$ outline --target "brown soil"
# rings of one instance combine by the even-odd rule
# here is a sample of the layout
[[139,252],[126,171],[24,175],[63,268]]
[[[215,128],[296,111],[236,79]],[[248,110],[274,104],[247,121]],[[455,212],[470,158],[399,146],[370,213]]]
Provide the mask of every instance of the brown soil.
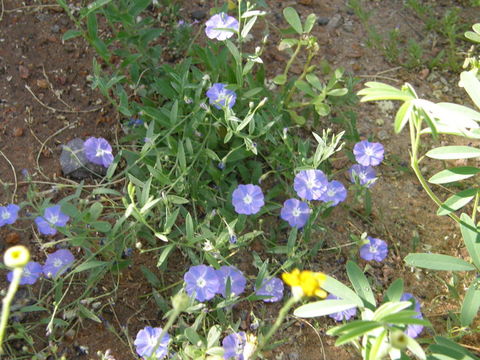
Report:
[[[75,189],[76,183],[62,177],[58,160],[62,144],[75,137],[101,136],[116,144],[120,129],[119,117],[96,91],[91,90],[87,77],[91,70],[93,52],[79,39],[62,44],[61,35],[74,26],[53,0],[41,2],[5,0],[0,25],[0,86],[3,90],[0,100],[0,179],[5,185],[0,195],[0,203],[20,202],[26,198],[28,183],[22,173],[25,168],[39,191],[45,191],[57,201],[61,196],[52,189],[53,183],[65,183]],[[360,235],[363,231],[388,241],[392,250],[384,263],[368,267],[376,288],[379,292],[398,277],[404,277],[406,288],[421,299],[424,314],[434,325],[433,333],[444,333],[447,329],[445,320],[450,311],[458,312],[458,302],[447,302],[449,289],[438,278],[450,282],[450,274],[429,273],[404,267],[403,257],[411,251],[434,251],[462,257],[466,254],[457,226],[447,217],[436,217],[434,205],[422,190],[413,174],[405,170],[408,165],[408,139],[406,134],[394,135],[392,125],[396,107],[391,108],[371,103],[358,105],[358,127],[361,134],[379,139],[385,144],[387,157],[384,165],[380,165],[380,179],[373,189],[373,215],[368,219],[356,215],[346,207],[338,207],[329,221],[327,233],[323,234],[326,248],[349,243],[349,233]],[[442,87],[441,100],[456,100],[463,95],[457,84],[457,74],[434,71],[434,81],[424,68],[410,72],[387,62],[381,53],[366,46],[366,33],[359,21],[346,7],[344,0],[273,1],[269,3],[273,12],[268,18],[275,26],[285,27],[281,14],[283,7],[293,6],[305,17],[311,12],[328,19],[339,17],[339,22],[330,26],[315,26],[313,34],[319,38],[322,52],[317,61],[327,60],[333,69],[341,66],[361,79],[387,81],[397,86],[408,80],[418,91],[419,95],[432,99],[432,92],[438,89],[438,81],[445,79],[450,88]],[[94,359],[97,351],[111,350],[117,360],[136,359],[130,343],[138,330],[149,323],[158,323],[163,315],[158,311],[151,296],[141,297],[153,291],[138,268],[143,265],[159,276],[154,258],[136,253],[131,262],[135,265],[124,271],[114,283],[105,282],[98,291],[105,293],[117,286],[117,290],[108,301],[103,300],[101,313],[104,320],[101,324],[88,320],[77,320],[58,350],[69,359]],[[324,333],[334,323],[326,318],[310,321],[291,318],[292,325],[278,334],[278,339],[286,339],[286,344],[267,354],[267,359],[333,359],[344,360],[357,358],[352,348],[334,348],[334,340]],[[371,22],[384,30],[397,27],[403,36],[421,40],[423,24],[412,12],[403,9],[401,0],[368,1],[367,7],[376,13]],[[22,243],[32,250],[34,260],[44,260],[46,253],[30,226],[31,220],[16,223],[16,231],[0,228],[0,252],[7,244]],[[345,259],[355,258],[356,247],[345,246],[338,252],[324,250],[311,266],[347,281],[343,271]],[[275,49],[279,36],[274,34],[269,38],[272,45],[264,59],[267,64],[285,62],[286,56]],[[212,2],[190,1],[181,12],[188,20],[193,9],[207,12]],[[44,337],[45,326],[41,325],[29,351],[37,352],[48,346]],[[180,280],[184,269],[180,260],[169,268],[169,278]],[[279,306],[259,304],[261,314],[267,312],[272,321]],[[458,2],[451,0],[434,4],[440,13]],[[461,17],[465,23],[473,23],[473,14],[466,9],[462,9]],[[464,342],[475,346],[480,340],[470,335]],[[31,289],[34,294],[42,290],[38,284]],[[427,164],[427,171],[432,172],[437,165]],[[4,289],[6,285],[2,274],[0,285]],[[88,355],[82,353],[82,346],[88,347]],[[413,238],[419,238],[415,250]],[[77,295],[74,288],[69,296]],[[26,344],[12,344],[19,348]]]

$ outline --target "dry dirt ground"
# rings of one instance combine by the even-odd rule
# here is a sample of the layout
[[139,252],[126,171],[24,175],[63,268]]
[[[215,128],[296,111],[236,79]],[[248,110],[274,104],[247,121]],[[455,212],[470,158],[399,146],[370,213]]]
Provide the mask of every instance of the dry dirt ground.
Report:
[[[91,90],[87,77],[91,69],[93,53],[82,40],[61,43],[61,35],[73,26],[69,19],[54,2],[3,0],[0,20],[0,180],[3,185],[0,194],[0,203],[21,202],[27,195],[28,186],[35,186],[38,191],[56,200],[60,197],[54,185],[61,182],[75,190],[76,183],[62,177],[58,159],[62,144],[75,137],[101,136],[116,144],[120,135],[120,118],[96,91]],[[388,241],[392,250],[385,262],[369,268],[375,287],[383,290],[396,277],[404,277],[406,288],[421,300],[424,315],[435,325],[433,330],[425,332],[426,336],[446,331],[448,312],[458,310],[458,303],[446,303],[448,291],[444,281],[450,281],[448,274],[433,274],[405,268],[402,258],[411,251],[434,251],[462,257],[465,253],[458,229],[450,219],[435,216],[436,208],[421,189],[413,174],[408,170],[408,139],[406,134],[394,135],[392,124],[396,109],[388,105],[360,104],[358,108],[358,128],[361,136],[372,136],[386,146],[386,161],[380,168],[380,179],[373,189],[373,213],[368,221],[346,208],[337,208],[324,239],[326,248],[349,242],[348,233],[360,234],[365,231],[371,235]],[[419,95],[434,100],[431,94],[441,86],[439,96],[449,100],[459,100],[463,94],[457,86],[456,74],[422,69],[407,71],[397,64],[389,64],[382,54],[366,46],[367,34],[357,17],[347,8],[344,0],[269,1],[272,12],[268,19],[276,26],[284,27],[281,14],[283,7],[293,6],[304,16],[313,12],[330,24],[315,27],[313,34],[319,38],[322,53],[317,61],[326,60],[334,68],[341,66],[363,81],[370,80],[386,81],[397,86],[408,80],[418,91]],[[136,358],[124,334],[132,341],[134,334],[147,323],[158,321],[159,315],[151,301],[147,303],[139,297],[152,291],[138,269],[141,264],[156,272],[155,263],[146,255],[134,254],[133,267],[122,274],[117,291],[111,302],[102,304],[104,322],[99,324],[86,320],[76,323],[58,346],[68,359],[94,359],[97,351],[111,350],[117,360]],[[267,354],[268,359],[343,360],[358,358],[351,349],[333,347],[334,339],[327,337],[324,331],[334,323],[326,319],[311,321],[290,318],[291,326],[278,333],[278,339],[286,339],[285,345]],[[366,1],[367,10],[375,13],[372,23],[380,29],[398,28],[404,37],[422,37],[423,23],[413,12],[404,9],[402,0]],[[34,260],[43,260],[46,255],[29,219],[16,224],[16,231],[0,228],[0,253],[7,244],[22,243],[32,249]],[[344,281],[343,264],[356,250],[346,245],[340,252],[321,252],[317,260],[320,268]],[[180,15],[189,22],[191,11],[208,11],[213,2],[193,1],[185,3]],[[268,64],[286,62],[285,55],[276,51],[278,33],[270,37],[271,47],[264,60]],[[27,348],[32,353],[47,346],[42,324]],[[439,1],[434,4],[440,13],[449,7],[462,5],[455,1]],[[461,8],[461,20],[469,24],[474,22],[471,10]],[[278,306],[270,305],[261,308],[271,322]],[[477,347],[480,340],[468,336],[460,342]],[[37,283],[25,296],[32,298],[41,290]],[[179,263],[177,268],[168,269],[173,275],[184,271]],[[434,164],[426,164],[426,172],[433,171]],[[12,343],[19,351],[26,343]],[[6,284],[2,273],[0,285],[4,289]],[[195,30],[203,31],[200,23]],[[74,288],[69,296],[76,296]]]

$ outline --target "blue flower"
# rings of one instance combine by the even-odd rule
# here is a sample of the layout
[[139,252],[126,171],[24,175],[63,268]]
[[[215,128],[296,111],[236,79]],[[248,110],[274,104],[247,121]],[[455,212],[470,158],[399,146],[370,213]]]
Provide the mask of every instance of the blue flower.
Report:
[[163,359],[167,355],[168,351],[168,345],[170,341],[170,336],[166,333],[160,341],[159,340],[162,332],[162,328],[158,327],[154,328],[150,326],[146,326],[146,327],[138,332],[136,338],[134,342],[135,347],[138,355],[145,358],[150,358],[153,354],[155,359]]
[[246,185],[240,185],[233,191],[232,196],[232,203],[235,207],[235,211],[239,214],[249,215],[258,213],[264,205],[264,196],[262,191],[260,187],[256,185],[248,184]]
[[292,227],[302,228],[307,222],[310,215],[311,211],[307,203],[298,200],[293,198],[285,201],[281,210],[280,217],[284,220],[288,222]]
[[229,240],[230,244],[235,244],[237,241],[238,240],[236,235],[235,234],[231,234],[229,237]]
[[376,173],[373,167],[369,166],[365,166],[356,164],[351,167],[349,171],[352,183],[359,183],[360,185],[364,185],[368,188],[372,186],[377,180]]
[[383,160],[384,156],[384,146],[380,143],[370,143],[366,139],[355,144],[353,150],[356,160],[360,165],[367,166],[376,166],[380,164]]
[[236,101],[236,93],[232,90],[227,89],[225,84],[221,83],[215,83],[207,90],[206,94],[209,99],[210,104],[211,104],[218,109],[222,109],[224,107],[232,108]]
[[[404,293],[400,299],[400,301],[411,301],[413,302],[414,312],[415,310],[418,314],[412,317],[419,319],[423,319],[423,316],[421,312],[420,307],[421,307],[419,301],[410,293]],[[408,325],[405,331],[406,334],[411,337],[414,338],[418,337],[423,330],[424,326],[419,324],[412,324]]]
[[230,360],[232,359],[237,360],[244,360],[244,355],[243,357],[245,345],[247,340],[245,332],[240,332],[231,334],[227,336],[222,340],[222,344],[224,351],[224,360]]
[[220,281],[216,271],[212,267],[204,265],[199,265],[195,266],[191,266],[188,272],[184,276],[184,280],[186,284],[186,291],[189,296],[192,296],[194,293],[196,299],[201,302],[212,299],[219,291]]
[[255,286],[255,294],[262,296],[271,296],[262,300],[265,302],[276,302],[280,301],[283,297],[284,286],[282,281],[279,279],[274,277],[269,280],[265,279],[263,280],[262,285],[257,289]]
[[298,196],[303,199],[310,200],[319,200],[321,196],[326,189],[327,188],[328,180],[324,173],[320,170],[303,170],[296,175],[294,181],[294,188]]
[[86,156],[89,161],[95,164],[102,165],[107,168],[108,168],[113,161],[114,158],[112,152],[112,147],[105,138],[101,138],[89,137],[84,143],[84,151]]
[[20,209],[20,207],[14,204],[8,204],[10,205],[0,207],[0,227],[1,227],[8,224],[9,225],[13,224],[17,219],[18,217],[18,213]]
[[339,204],[338,203],[342,202],[346,199],[347,195],[347,191],[343,184],[338,181],[334,180],[328,183],[326,191],[321,195],[320,200],[324,201],[325,202],[331,202],[331,206],[335,206]]
[[[33,285],[37,280],[39,278],[43,271],[41,264],[38,263],[33,261],[31,261],[27,263],[27,264],[23,269],[22,277],[20,281],[20,285]],[[13,278],[13,271],[12,271],[7,274],[7,278],[9,282],[11,282]]]
[[[353,308],[341,311],[336,313],[330,314],[328,316],[338,322],[340,322],[344,320],[347,321],[351,318],[355,316],[357,311],[355,307]],[[336,296],[332,294],[329,294],[326,299],[331,299],[335,300],[336,299],[341,299]]]
[[222,266],[217,272],[220,282],[219,291],[217,292],[221,293],[223,297],[226,297],[226,293],[227,279],[230,279],[230,293],[235,296],[240,295],[244,291],[246,284],[246,279],[241,272],[237,269],[233,267],[229,266]]
[[65,249],[60,249],[53,253],[48,255],[45,263],[43,267],[43,273],[48,277],[53,277],[58,276],[62,274],[72,265],[75,260],[74,256],[69,250]]
[[206,27],[205,32],[208,38],[212,39],[216,39],[220,41],[223,41],[233,36],[233,34],[239,30],[239,22],[233,17],[229,16],[223,12],[212,16],[206,23]]
[[367,237],[370,242],[364,245],[360,248],[360,257],[365,260],[368,261],[374,260],[378,262],[382,262],[386,257],[388,253],[388,246],[386,242],[382,240],[377,238]]
[[57,231],[55,227],[64,227],[69,220],[69,216],[63,213],[61,210],[60,204],[45,208],[43,217],[39,216],[34,220],[37,225],[39,232],[44,235],[55,235]]

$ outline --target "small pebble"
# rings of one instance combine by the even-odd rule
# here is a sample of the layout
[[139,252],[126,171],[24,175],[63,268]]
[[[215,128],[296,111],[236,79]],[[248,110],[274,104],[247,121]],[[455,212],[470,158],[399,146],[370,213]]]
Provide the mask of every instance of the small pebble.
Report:
[[36,83],[39,88],[46,89],[48,88],[48,82],[44,79],[38,79],[36,82]]
[[326,26],[329,23],[330,19],[329,17],[319,17],[317,21],[318,25],[322,26]]
[[57,33],[61,30],[60,29],[59,25],[56,24],[51,27],[51,30],[53,33]]
[[14,129],[13,133],[14,137],[19,137],[23,136],[24,132],[24,129],[22,128],[14,128]]

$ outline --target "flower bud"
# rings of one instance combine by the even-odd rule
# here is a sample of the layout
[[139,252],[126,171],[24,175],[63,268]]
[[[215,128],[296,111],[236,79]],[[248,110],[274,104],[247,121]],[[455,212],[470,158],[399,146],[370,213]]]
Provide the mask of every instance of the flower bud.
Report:
[[406,348],[408,344],[408,336],[403,332],[399,330],[396,330],[390,334],[390,342],[392,346],[393,347],[397,349],[402,350]]

